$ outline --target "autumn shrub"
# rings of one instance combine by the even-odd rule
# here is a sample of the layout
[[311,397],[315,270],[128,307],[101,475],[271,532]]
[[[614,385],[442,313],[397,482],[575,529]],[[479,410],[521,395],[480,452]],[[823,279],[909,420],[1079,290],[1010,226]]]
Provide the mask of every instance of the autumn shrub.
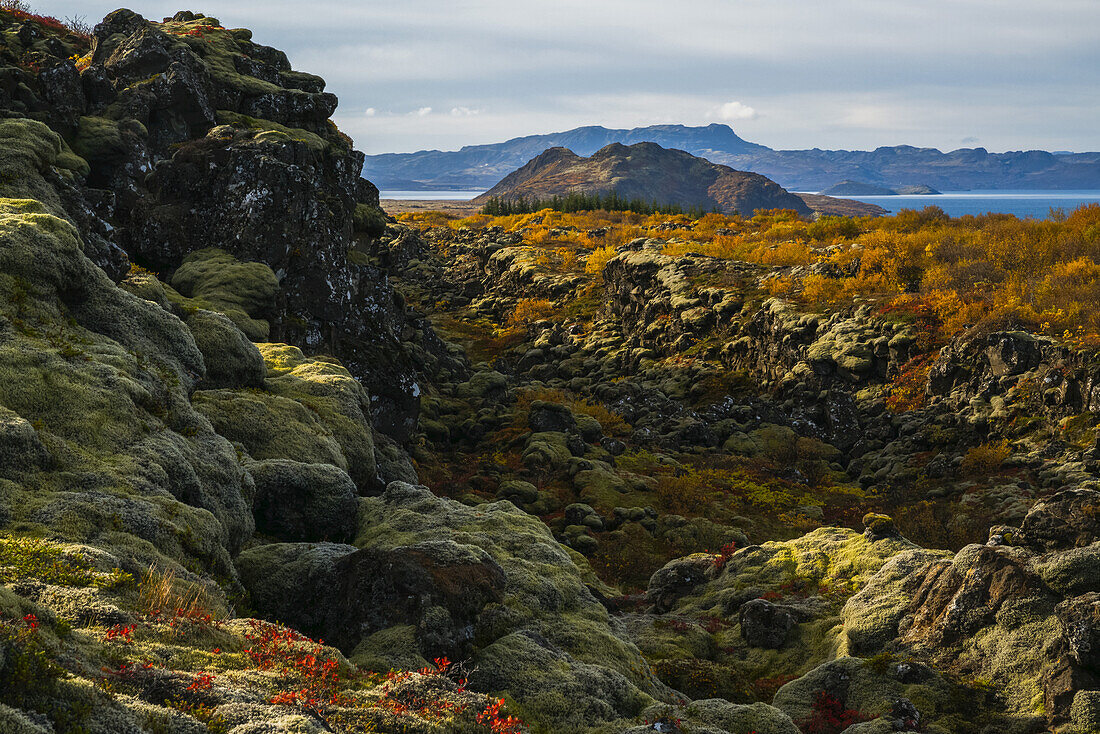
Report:
[[602,273],[607,264],[617,253],[613,246],[608,245],[597,249],[588,255],[585,265],[585,272],[589,274],[597,274]]
[[887,408],[894,413],[903,413],[922,408],[927,400],[926,387],[932,363],[931,355],[921,355],[907,362],[889,384],[889,391],[886,401]]
[[599,547],[589,560],[591,567],[603,581],[619,587],[624,593],[645,591],[652,575],[674,556],[666,544],[655,538],[637,523],[626,523],[618,532],[601,535]]
[[[768,295],[799,299],[812,307],[873,300],[881,305],[918,301],[934,313],[939,341],[972,328],[1035,328],[1081,348],[1100,348],[1100,313],[1093,306],[1100,284],[1100,204],[1088,204],[1067,215],[1042,220],[1020,219],[1007,215],[948,217],[941,209],[903,210],[892,217],[864,218],[823,217],[808,223],[791,211],[758,212],[750,220],[734,215],[709,214],[699,217],[600,211],[561,212],[548,210],[506,216],[440,220],[472,226],[499,226],[510,232],[529,230],[555,247],[560,259],[563,249],[594,248],[584,269],[590,276],[600,273],[618,246],[640,236],[665,238],[664,254],[674,257],[694,253],[770,266],[830,265],[829,271],[766,278],[761,287]],[[426,224],[432,214],[403,215],[403,222]],[[551,228],[561,231],[551,238]]]
[[749,703],[755,700],[752,690],[752,685],[745,677],[744,673],[736,667],[708,660],[690,658],[686,659],[665,659],[655,661],[652,666],[654,674],[665,684],[693,699],[703,699],[722,698],[735,703]]
[[847,709],[841,700],[826,691],[822,690],[817,693],[812,706],[811,714],[806,718],[795,723],[804,734],[839,734],[849,727],[872,718],[857,710]]
[[517,402],[516,418],[521,428],[526,428],[526,420],[533,402],[538,401],[554,403],[565,406],[573,413],[590,416],[599,422],[606,435],[627,435],[632,429],[622,416],[612,411],[602,404],[593,402],[567,391],[553,388],[530,388],[518,390],[516,394]]
[[509,323],[513,326],[526,326],[538,321],[552,318],[556,310],[553,302],[547,299],[537,298],[527,298],[517,302],[509,319]]
[[984,475],[997,471],[1010,456],[1012,452],[1007,440],[1001,440],[980,445],[969,449],[960,464],[960,471],[966,475],[977,476]]

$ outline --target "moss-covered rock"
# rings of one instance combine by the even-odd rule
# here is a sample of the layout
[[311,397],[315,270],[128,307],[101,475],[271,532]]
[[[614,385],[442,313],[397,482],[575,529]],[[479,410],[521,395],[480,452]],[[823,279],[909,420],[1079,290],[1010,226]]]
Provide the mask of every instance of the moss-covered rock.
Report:
[[544,524],[505,501],[469,507],[433,495],[425,488],[394,482],[381,497],[364,499],[356,545],[368,548],[393,548],[424,538],[444,538],[485,550],[501,567],[507,579],[502,602],[488,604],[479,615],[475,626],[473,662],[478,672],[471,676],[471,684],[481,689],[508,693],[528,718],[556,731],[578,731],[636,715],[656,697],[668,700],[670,692],[658,682],[636,648],[620,636],[612,619],[588,589],[589,570],[578,566],[585,561],[556,542]]
[[206,373],[202,383],[203,388],[219,388],[262,387],[266,373],[263,358],[258,349],[228,317],[220,313],[199,309],[186,315],[185,321],[204,359]]
[[266,321],[272,314],[279,282],[269,266],[256,262],[241,262],[224,250],[208,249],[190,254],[172,276],[171,285],[180,293],[194,300],[194,305],[224,313],[254,342],[267,341],[271,327]]
[[283,541],[332,541],[337,543],[350,541],[354,537],[357,506],[357,488],[346,472],[330,464],[308,464],[282,459],[256,462],[247,466],[255,483],[255,495],[253,511],[258,531]]
[[337,442],[320,419],[299,402],[282,396],[260,391],[207,390],[196,392],[193,397],[194,407],[209,420],[219,434],[242,445],[253,459],[288,459],[304,463],[326,463],[347,470],[347,463]]
[[[200,565],[232,575],[228,559],[252,533],[253,523],[247,508],[248,483],[233,448],[192,409],[187,396],[206,371],[202,356],[184,323],[160,307],[122,291],[84,257],[74,226],[45,212],[40,202],[0,201],[0,326],[8,337],[0,345],[0,404],[34,428],[35,441],[25,428],[8,433],[28,449],[40,444],[48,454],[27,466],[11,518],[29,529],[47,529],[71,540],[93,541],[151,558],[161,552],[178,561],[197,558]],[[16,430],[23,423],[10,418]]]
[[[380,493],[386,482],[378,478],[376,449],[370,414],[371,397],[363,386],[347,369],[334,359],[322,357],[308,357],[298,348],[282,344],[259,344],[259,349],[264,358],[268,376],[267,387],[271,392],[297,401],[305,406],[321,420],[339,446],[348,464],[347,470],[362,492]],[[410,468],[402,451],[390,458],[391,463],[403,463],[402,467],[392,470],[408,476]],[[386,445],[395,447],[390,440]]]

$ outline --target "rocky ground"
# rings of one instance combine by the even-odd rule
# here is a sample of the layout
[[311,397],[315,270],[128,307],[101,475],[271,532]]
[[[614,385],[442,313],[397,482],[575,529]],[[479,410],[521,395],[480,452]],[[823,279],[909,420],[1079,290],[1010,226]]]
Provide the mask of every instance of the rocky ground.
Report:
[[328,119],[337,103],[320,78],[292,69],[284,54],[190,11],[158,23],[118,10],[86,35],[20,9],[0,11],[0,657],[0,732],[737,732],[1088,732],[1100,730],[1100,534],[1094,362],[1087,351],[1020,329],[961,334],[946,345],[930,343],[921,315],[850,303],[812,309],[770,290],[777,275],[799,283],[835,265],[768,266],[668,249],[689,222],[656,223],[644,238],[612,243],[613,232],[546,231],[533,221],[463,228],[427,214],[398,225],[379,210],[376,189],[359,177],[362,157]]

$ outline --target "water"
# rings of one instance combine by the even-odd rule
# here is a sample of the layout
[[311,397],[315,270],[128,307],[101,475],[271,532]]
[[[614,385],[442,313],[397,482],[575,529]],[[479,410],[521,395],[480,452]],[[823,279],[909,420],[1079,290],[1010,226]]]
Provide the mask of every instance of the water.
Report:
[[427,190],[419,191],[397,190],[380,190],[380,199],[409,200],[452,200],[469,201],[483,193],[483,190],[470,191],[466,190],[455,191],[451,190]]
[[[853,196],[841,197],[879,205],[893,214],[904,208],[920,210],[927,206],[938,206],[951,216],[976,215],[991,212],[1012,214],[1022,218],[1030,217],[1040,219],[1048,218],[1052,207],[1070,213],[1079,206],[1090,203],[1100,203],[1100,190],[975,190],[971,191],[949,191],[939,195]],[[427,190],[423,191],[383,190],[380,198],[403,200],[454,200],[469,201],[484,191]]]
[[880,206],[894,214],[904,208],[920,210],[927,206],[938,206],[952,217],[983,214],[991,212],[1012,214],[1020,218],[1047,219],[1051,209],[1063,209],[1067,214],[1083,204],[1100,203],[1100,190],[976,190],[945,192],[939,195],[861,196],[847,196],[843,197]]

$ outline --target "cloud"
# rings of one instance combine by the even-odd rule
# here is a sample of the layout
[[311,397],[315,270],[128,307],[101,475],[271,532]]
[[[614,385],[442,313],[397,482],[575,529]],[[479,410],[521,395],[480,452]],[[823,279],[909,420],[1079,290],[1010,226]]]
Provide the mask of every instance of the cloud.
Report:
[[[483,143],[590,124],[618,127],[664,123],[728,122],[753,141],[779,148],[865,148],[899,143],[946,148],[973,134],[989,149],[1100,150],[1100,129],[1094,124],[1100,105],[1100,44],[1094,43],[1100,8],[1098,0],[931,0],[919,4],[876,0],[691,0],[679,4],[660,0],[471,0],[420,0],[410,3],[314,0],[303,15],[300,0],[203,0],[203,9],[229,27],[251,27],[257,42],[285,50],[295,68],[322,76],[341,101],[335,121],[371,153]],[[32,0],[37,12],[64,18],[76,7],[94,23],[121,4],[113,0]],[[140,12],[154,20],[177,11],[179,0],[141,0]],[[430,98],[434,111],[417,114]]]
[[718,116],[722,119],[731,121],[748,120],[756,119],[758,115],[757,111],[752,107],[744,104],[738,101],[731,101],[721,106],[718,110]]
[[412,114],[419,117],[426,117],[432,113],[433,108],[429,106],[419,108],[414,112]]
[[962,138],[960,142],[963,144],[975,144],[981,141],[977,136],[969,136]]
[[376,109],[373,107],[369,107],[365,110],[364,115],[368,117],[372,117],[376,115]]

